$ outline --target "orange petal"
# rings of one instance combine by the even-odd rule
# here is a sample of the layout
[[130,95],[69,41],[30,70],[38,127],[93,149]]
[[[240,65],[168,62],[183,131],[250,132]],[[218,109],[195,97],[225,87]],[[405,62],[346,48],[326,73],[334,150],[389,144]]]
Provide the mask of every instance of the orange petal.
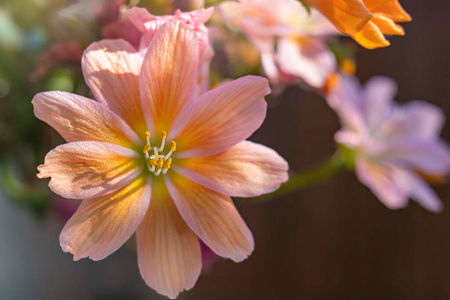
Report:
[[84,76],[87,83],[97,100],[105,104],[125,121],[138,133],[145,132],[145,123],[142,111],[139,92],[139,75],[142,62],[142,58],[135,48],[127,42],[123,40],[103,40],[99,42],[93,43],[85,50],[82,60],[82,67]]
[[362,29],[365,24],[372,18],[372,15],[361,0],[307,0],[306,2],[312,5],[328,18],[339,30],[346,34],[352,35]]
[[138,227],[144,217],[148,207],[150,199],[151,183],[140,177],[132,183],[112,194],[100,197],[84,200],[75,214],[71,217],[62,230],[60,237],[60,243],[64,252],[71,252],[74,256],[74,260],[78,260],[82,258],[88,257],[94,260],[99,260],[103,259],[114,252],[119,248],[128,240]]
[[[239,197],[252,197],[271,192],[275,190],[284,182],[288,179],[288,167],[287,162],[274,151],[268,147],[247,141],[243,141],[224,152],[212,156],[180,160],[174,170],[184,176],[204,186],[223,194]],[[184,166],[180,166],[184,162]]]
[[390,45],[389,41],[386,40],[383,34],[380,30],[374,23],[370,21],[366,24],[362,30],[351,36],[357,42],[364,47],[368,49],[373,49],[381,47],[385,47]]
[[52,126],[67,142],[82,141],[97,141],[110,143],[120,145],[127,147],[135,144],[140,145],[141,141],[127,124],[119,117],[111,111],[103,104],[81,96],[65,92],[54,91],[39,93],[33,98],[34,112],[36,117]]
[[381,14],[395,22],[408,22],[412,20],[411,16],[404,10],[398,1],[399,0],[391,0],[381,6],[374,8],[374,9],[370,11],[375,14],[376,13]]
[[249,137],[256,129],[260,127],[265,117],[267,105],[263,97],[270,92],[267,79],[257,76],[246,76],[222,85],[202,95],[195,103],[189,120],[184,130],[177,139],[178,152],[176,153],[176,157],[195,157],[212,155],[223,151]]
[[383,6],[392,1],[393,0],[363,0],[363,2],[367,9],[371,12],[373,12],[373,10],[377,9]]
[[213,191],[195,183],[179,175],[174,174],[170,179],[167,175],[165,181],[169,191],[182,217],[193,231],[199,236],[201,240],[217,254],[223,257],[229,258],[237,262],[244,260],[250,255],[254,248],[254,243],[252,234],[236,209],[230,197],[224,195]]
[[97,142],[74,142],[59,146],[48,153],[45,158],[45,164],[38,167],[40,172],[37,176],[40,178],[52,177],[49,186],[52,191],[66,198],[77,199],[83,199],[101,196],[115,191],[133,181],[142,173],[142,167],[139,159],[140,155],[133,150],[112,144]]
[[378,27],[383,34],[396,35],[404,35],[404,31],[402,27],[390,19],[382,15],[376,14],[375,14],[374,18],[370,21]]
[[174,299],[181,291],[191,289],[194,285],[201,271],[201,256],[199,240],[196,235],[187,225],[180,215],[165,187],[163,183],[159,186],[154,185],[149,209],[142,223],[137,230],[138,258],[138,263],[141,275],[147,284],[159,293]]
[[189,113],[189,109],[195,98],[197,86],[197,76],[199,53],[199,42],[194,33],[187,25],[178,21],[172,21],[163,25],[156,33],[152,40],[144,59],[141,71],[140,80],[140,88],[142,103],[146,116],[147,125],[150,132],[160,132],[163,130],[169,132],[169,136],[173,136],[177,131],[181,130],[185,120],[185,115]]

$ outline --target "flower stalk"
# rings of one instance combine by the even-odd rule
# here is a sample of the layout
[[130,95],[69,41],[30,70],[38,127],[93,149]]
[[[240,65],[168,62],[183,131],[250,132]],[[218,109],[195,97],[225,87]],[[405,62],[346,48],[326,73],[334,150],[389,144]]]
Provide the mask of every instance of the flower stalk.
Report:
[[329,159],[325,161],[316,168],[303,172],[297,174],[291,177],[286,183],[282,184],[280,188],[274,192],[269,194],[262,195],[252,199],[259,200],[270,200],[274,198],[287,195],[295,192],[303,188],[310,186],[319,182],[327,179],[346,168],[346,163],[339,150]]

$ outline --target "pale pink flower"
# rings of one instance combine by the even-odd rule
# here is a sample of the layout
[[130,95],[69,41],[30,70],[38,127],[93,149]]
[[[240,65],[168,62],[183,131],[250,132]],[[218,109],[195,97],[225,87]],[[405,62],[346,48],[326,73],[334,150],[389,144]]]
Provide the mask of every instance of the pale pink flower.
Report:
[[172,20],[178,20],[188,25],[191,30],[193,30],[200,43],[199,62],[199,76],[198,80],[199,86],[199,95],[209,89],[209,77],[210,61],[214,55],[214,51],[211,46],[208,34],[208,29],[205,25],[213,12],[213,8],[204,9],[204,8],[188,12],[182,12],[177,9],[173,15],[154,16],[145,8],[134,7],[127,11],[126,13],[129,19],[142,34],[139,47],[139,51],[144,55],[157,30],[165,23]]
[[235,80],[196,97],[199,50],[199,40],[186,24],[173,20],[161,27],[154,36],[143,59],[128,42],[121,40],[106,40],[90,45],[83,55],[82,66],[86,81],[97,101],[64,92],[46,92],[36,95],[33,101],[36,116],[56,129],[69,143],[59,146],[47,154],[44,165],[38,166],[40,178],[51,177],[49,186],[55,193],[68,198],[84,199],[76,213],[65,226],[60,237],[62,249],[73,254],[75,260],[87,257],[99,261],[115,251],[137,231],[138,261],[141,274],[147,284],[162,294],[175,298],[180,291],[192,288],[200,274],[201,258],[199,238],[218,255],[240,262],[250,255],[254,247],[252,234],[234,206],[230,196],[251,197],[276,190],[287,178],[287,163],[274,150],[245,140],[263,123],[267,111],[264,96],[270,92],[267,80],[261,77],[249,76]]
[[237,2],[225,2],[220,5],[220,11],[225,20],[241,30],[261,53],[261,60],[266,74],[273,84],[284,85],[297,82],[304,82],[315,88],[320,88],[324,86],[327,79],[336,69],[336,61],[334,55],[327,47],[325,37],[338,33],[331,23],[317,11],[313,9],[310,14],[299,1],[293,0],[241,0]]
[[368,81],[362,89],[356,78],[342,76],[334,90],[328,95],[328,103],[338,112],[343,128],[334,135],[336,142],[345,146],[354,152],[356,174],[359,180],[371,189],[374,194],[389,208],[396,209],[405,207],[408,203],[408,198],[413,199],[430,211],[437,212],[442,209],[442,205],[436,194],[418,173],[436,176],[443,176],[450,171],[450,149],[447,143],[438,137],[443,126],[445,118],[441,110],[432,104],[418,100],[409,102],[401,106],[396,105],[393,100],[398,88],[393,80],[383,77],[375,77]]

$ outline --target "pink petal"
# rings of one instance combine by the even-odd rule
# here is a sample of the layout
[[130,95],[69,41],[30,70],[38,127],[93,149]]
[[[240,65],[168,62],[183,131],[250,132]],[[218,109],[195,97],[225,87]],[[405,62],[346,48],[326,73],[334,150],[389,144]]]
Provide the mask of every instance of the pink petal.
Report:
[[397,209],[406,207],[408,203],[408,194],[395,178],[392,169],[368,161],[364,159],[357,159],[356,164],[356,174],[359,180],[365,185],[378,197],[381,202],[391,209]]
[[[154,32],[157,28],[151,26],[155,26],[157,23],[158,17],[151,14],[146,8],[134,7],[133,7],[126,12],[126,14],[130,20],[136,27],[140,31],[143,33],[150,31]],[[162,18],[164,19],[161,19],[158,25],[161,26],[161,22],[167,22],[167,18]]]
[[179,175],[173,175],[172,178],[165,176],[165,181],[168,189],[181,215],[189,226],[199,237],[202,241],[216,253],[223,257],[229,258],[237,262],[244,260],[250,255],[254,248],[254,243],[252,234],[236,209],[232,201],[228,196],[215,192],[193,182]]
[[308,84],[313,87],[320,88],[324,86],[328,78],[336,68],[336,61],[332,52],[328,49],[326,44],[321,39],[309,37],[301,40],[297,40],[294,38],[286,38],[280,39],[278,46],[277,60],[283,72],[297,76],[304,80]]
[[102,41],[91,44],[84,53],[82,61],[82,67],[85,79],[87,83],[94,95],[95,99],[105,104],[114,112],[130,125],[138,134],[144,134],[146,130],[144,119],[141,106],[139,90],[139,75],[142,62],[142,58],[135,48],[127,42],[123,40],[102,40]]
[[79,208],[72,218],[67,222],[62,231],[60,237],[60,243],[64,252],[71,252],[74,256],[74,260],[78,260],[82,258],[88,257],[94,260],[99,260],[103,259],[117,250],[128,240],[138,227],[145,215],[150,201],[151,188],[151,184],[141,177],[132,183],[112,194],[100,197],[84,200]]
[[330,93],[327,97],[328,104],[334,109],[338,109],[342,106],[347,105],[352,105],[357,107],[360,100],[361,86],[359,80],[355,77],[341,74],[338,78],[337,85],[334,89],[332,89]]
[[222,85],[204,94],[196,101],[190,118],[184,130],[176,140],[179,150],[176,156],[184,158],[191,157],[208,156],[222,152],[234,145],[248,138],[254,131],[260,127],[265,117],[267,105],[263,97],[271,91],[265,78],[254,76],[246,76]]
[[439,140],[426,140],[418,138],[396,141],[390,144],[390,150],[386,159],[399,165],[421,171],[426,173],[439,175],[448,173],[450,170],[450,148],[448,144]]
[[77,95],[65,92],[55,92],[45,92],[37,94],[33,99],[34,111],[36,117],[47,123],[59,132],[64,139],[69,142],[78,141],[98,141],[127,146],[134,144],[140,145],[141,141],[125,122],[119,117],[102,104],[87,98]]
[[140,89],[143,109],[146,113],[146,118],[148,129],[152,132],[166,130],[169,134],[169,138],[176,135],[185,123],[189,110],[195,98],[197,86],[197,76],[199,52],[199,43],[193,31],[189,29],[188,25],[182,23],[178,21],[172,21],[163,25],[156,33],[145,56],[140,77]]
[[141,173],[143,168],[139,159],[140,155],[133,150],[112,144],[97,142],[74,142],[59,146],[47,154],[45,160],[45,164],[38,167],[40,172],[37,176],[40,178],[52,177],[49,186],[52,191],[66,198],[77,199],[83,199],[97,197],[113,192],[123,187],[136,179]]
[[379,76],[372,77],[365,85],[360,100],[361,109],[366,118],[366,121],[369,128],[376,130],[384,121],[390,117],[394,107],[394,98],[397,93],[397,86],[394,80],[387,77]]
[[412,172],[398,169],[395,175],[403,186],[403,188],[409,192],[409,196],[416,201],[422,206],[426,209],[432,212],[440,212],[443,208],[443,204],[435,193],[428,185],[423,179],[416,175]]
[[174,299],[181,291],[191,289],[194,285],[201,271],[201,254],[199,241],[196,235],[187,225],[182,218],[163,184],[161,186],[154,185],[151,203],[147,213],[142,223],[137,230],[138,258],[138,263],[141,274],[146,283],[159,293]]
[[404,112],[404,118],[407,123],[408,130],[411,135],[432,138],[437,138],[445,123],[446,118],[442,110],[438,107],[430,103],[424,101],[416,100],[415,101],[411,101],[405,104],[402,108]]
[[252,197],[271,192],[279,188],[280,185],[288,179],[288,165],[286,161],[273,150],[265,146],[247,141],[243,141],[224,152],[212,156],[180,160],[179,164],[185,163],[185,166],[173,165],[175,171],[197,183],[222,194],[239,197]]

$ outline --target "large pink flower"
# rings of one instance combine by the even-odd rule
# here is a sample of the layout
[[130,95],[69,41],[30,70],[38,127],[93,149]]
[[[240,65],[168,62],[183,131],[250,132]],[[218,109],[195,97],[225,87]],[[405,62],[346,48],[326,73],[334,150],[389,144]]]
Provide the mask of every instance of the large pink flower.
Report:
[[221,4],[220,10],[225,20],[241,30],[261,53],[261,58],[265,73],[274,84],[281,85],[299,82],[305,82],[312,87],[319,88],[324,86],[327,79],[336,68],[336,62],[333,54],[328,48],[325,40],[326,36],[338,33],[331,23],[317,11],[313,9],[311,13],[307,12],[304,6],[295,0],[241,0],[237,2],[225,2]]
[[123,40],[106,40],[93,44],[85,51],[82,62],[85,78],[97,101],[64,92],[46,92],[36,95],[33,101],[36,116],[54,127],[69,143],[59,146],[47,154],[44,165],[39,166],[39,178],[51,177],[49,187],[62,197],[84,199],[78,210],[65,226],[59,239],[64,251],[72,253],[75,261],[86,257],[99,261],[115,251],[137,230],[138,262],[142,276],[147,284],[162,294],[175,298],[180,291],[192,288],[200,273],[201,257],[199,238],[218,255],[240,262],[252,253],[254,244],[252,235],[229,196],[250,197],[273,191],[287,179],[287,163],[274,150],[245,140],[263,123],[266,111],[264,96],[270,92],[266,78],[249,76],[229,82],[196,98],[199,44],[196,34],[185,24],[173,20],[162,26],[156,33],[144,58]]
[[335,109],[339,116],[343,127],[335,136],[337,142],[351,149],[354,153],[356,173],[360,181],[369,187],[376,196],[388,207],[393,209],[405,207],[408,203],[408,197],[416,200],[424,207],[431,211],[437,212],[442,209],[442,204],[435,193],[419,175],[419,173],[436,176],[443,176],[450,171],[450,149],[447,143],[438,137],[444,123],[445,118],[441,110],[435,106],[423,101],[412,101],[402,106],[398,106],[393,103],[393,98],[396,93],[396,85],[393,80],[383,77],[375,77],[369,80],[362,89],[357,79],[348,77],[341,77],[338,84],[328,97],[329,105]]

